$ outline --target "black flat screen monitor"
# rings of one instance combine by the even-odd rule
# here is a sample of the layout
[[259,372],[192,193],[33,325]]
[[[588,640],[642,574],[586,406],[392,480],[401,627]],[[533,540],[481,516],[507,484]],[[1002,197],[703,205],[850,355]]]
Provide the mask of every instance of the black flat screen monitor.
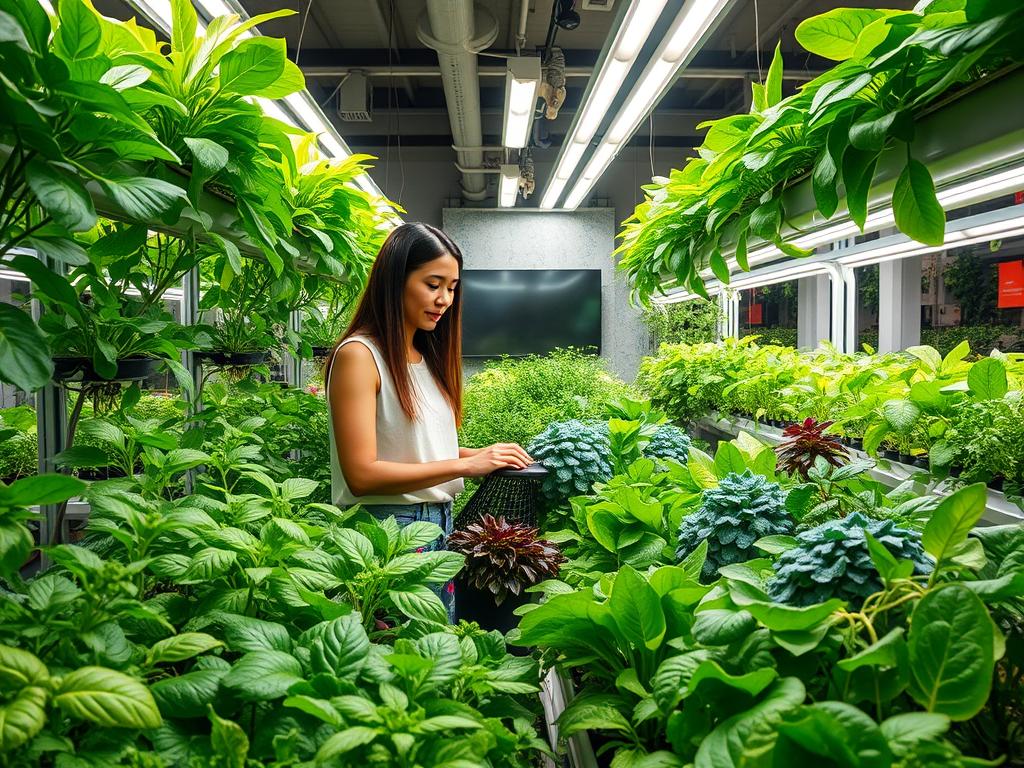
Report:
[[547,354],[556,348],[569,346],[601,352],[601,270],[548,270],[463,270],[462,278],[463,355],[467,357],[521,356],[531,354]]

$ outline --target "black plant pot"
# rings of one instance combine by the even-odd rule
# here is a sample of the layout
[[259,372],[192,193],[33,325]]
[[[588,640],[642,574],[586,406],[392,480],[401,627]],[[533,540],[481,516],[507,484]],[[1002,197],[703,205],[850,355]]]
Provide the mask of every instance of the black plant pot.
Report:
[[330,346],[312,346],[312,354],[313,358],[325,358],[329,355],[331,348]]
[[456,581],[455,590],[455,608],[456,620],[476,621],[485,630],[497,630],[504,634],[517,626],[520,618],[512,612],[518,607],[531,601],[531,594],[509,595],[500,606],[495,604],[494,597],[489,591],[481,590],[461,579]]
[[930,463],[929,458],[927,454],[921,454],[913,458],[913,466],[924,469],[930,469]]
[[91,359],[83,357],[54,358],[54,381],[61,382],[71,380],[79,380],[85,383],[101,383],[111,381],[132,381],[141,380],[153,374],[161,363],[160,359],[145,357],[126,358],[117,361],[115,376],[111,379],[107,379],[99,375],[95,370]]
[[906,465],[910,465],[914,463],[914,458],[911,454],[899,453],[898,458],[899,462]]
[[897,451],[886,449],[882,449],[877,452],[881,458],[892,461],[897,461],[899,458],[899,452]]
[[953,465],[949,467],[949,475],[955,478],[959,478],[963,472],[963,467],[959,465]]
[[1001,475],[997,475],[988,480],[987,486],[991,489],[995,491],[1002,491],[1004,484],[1004,477]]
[[270,351],[248,352],[201,351],[196,353],[197,357],[217,366],[234,367],[251,366],[261,364],[267,361],[270,357]]
[[857,450],[863,450],[863,438],[859,437],[851,437],[849,441],[849,446]]

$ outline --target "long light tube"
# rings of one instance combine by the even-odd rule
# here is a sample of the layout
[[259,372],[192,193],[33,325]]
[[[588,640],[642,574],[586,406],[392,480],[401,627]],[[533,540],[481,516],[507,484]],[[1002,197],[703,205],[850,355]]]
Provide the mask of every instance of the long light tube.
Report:
[[[959,183],[937,192],[937,199],[944,209],[950,210],[958,206],[986,200],[1024,188],[1024,166],[1017,166],[981,178]],[[848,220],[827,226],[817,231],[795,238],[790,242],[801,248],[812,248],[862,233],[856,224]],[[894,214],[890,205],[885,209],[868,214],[863,232],[876,231],[895,224]],[[748,263],[752,265],[776,259],[784,254],[772,245],[766,245],[751,250],[748,256]],[[736,268],[736,261],[730,258],[729,263],[731,267]]]
[[566,139],[552,178],[549,182],[542,197],[540,205],[542,209],[554,208],[568,180],[577,166],[584,152],[603,120],[662,12],[667,0],[633,0],[611,45],[609,56],[605,58],[583,105],[577,120]]
[[584,172],[565,201],[564,208],[573,209],[579,205],[611,163],[624,143],[632,136],[641,122],[671,86],[680,70],[690,59],[717,19],[721,17],[733,0],[688,0],[677,14],[668,32],[633,88],[602,140]]
[[499,183],[499,205],[504,208],[511,208],[515,206],[518,192],[519,176],[519,167],[514,164],[503,164],[501,167],[501,173]]
[[505,99],[505,109],[502,145],[511,148],[524,148],[527,144],[532,123],[541,79],[541,62],[539,57],[514,57],[507,60]]
[[[930,246],[907,239],[898,242],[881,244],[838,257],[809,264],[796,264],[786,268],[750,274],[731,282],[729,288],[738,289],[768,285],[826,272],[828,265],[834,264],[849,268],[854,268],[940,252],[952,247],[962,247],[997,239],[1024,237],[1024,214],[999,221],[971,225],[947,232],[942,245]],[[651,298],[654,303],[667,304],[695,299],[698,295],[681,288],[664,296]],[[709,294],[724,287],[716,281],[708,285]]]

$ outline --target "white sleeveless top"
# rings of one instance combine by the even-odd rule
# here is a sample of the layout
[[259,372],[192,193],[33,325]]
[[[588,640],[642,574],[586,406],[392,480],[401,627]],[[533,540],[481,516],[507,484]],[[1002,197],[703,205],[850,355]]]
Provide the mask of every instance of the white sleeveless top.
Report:
[[[419,363],[409,365],[416,405],[416,419],[410,420],[403,411],[391,376],[380,350],[372,339],[364,336],[352,336],[341,344],[360,342],[370,350],[377,368],[381,386],[376,398],[376,439],[378,460],[406,463],[421,463],[459,458],[459,448],[454,414],[424,359]],[[330,379],[324,383],[327,393],[332,485],[332,501],[336,506],[345,507],[355,504],[412,504],[424,502],[449,502],[465,487],[461,477],[435,486],[402,494],[357,497],[350,490],[340,466],[330,408]]]

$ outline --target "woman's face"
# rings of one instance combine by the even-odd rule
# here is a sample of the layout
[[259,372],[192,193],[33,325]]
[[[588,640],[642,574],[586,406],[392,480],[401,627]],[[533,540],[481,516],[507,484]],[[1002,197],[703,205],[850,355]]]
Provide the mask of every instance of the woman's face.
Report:
[[459,280],[459,266],[455,258],[447,254],[422,265],[407,275],[404,294],[404,316],[408,324],[423,331],[433,331],[443,315],[453,303]]

